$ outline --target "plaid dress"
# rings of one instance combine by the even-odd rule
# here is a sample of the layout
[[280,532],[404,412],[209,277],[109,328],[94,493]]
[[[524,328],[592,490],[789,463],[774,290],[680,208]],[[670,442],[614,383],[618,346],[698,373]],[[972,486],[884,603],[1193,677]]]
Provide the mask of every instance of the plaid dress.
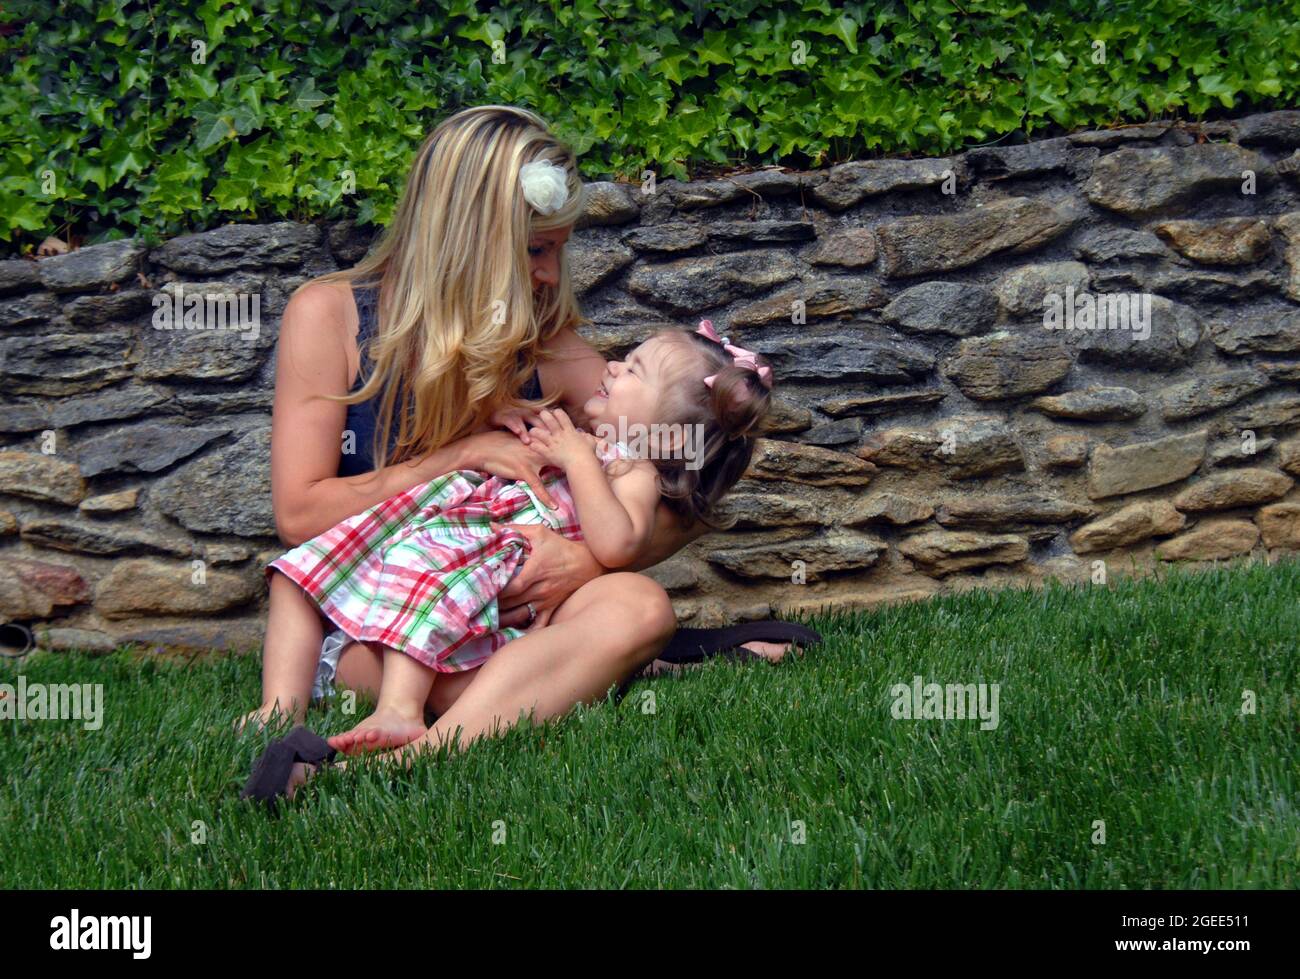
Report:
[[[270,562],[264,571],[279,570],[300,586],[350,639],[378,643],[401,651],[439,672],[457,672],[480,667],[496,650],[525,633],[522,629],[500,626],[497,597],[525,561],[531,545],[522,533],[503,527],[494,531],[491,522],[546,525],[575,542],[584,539],[564,471],[549,465],[542,470],[543,483],[558,505],[556,511],[544,507],[524,481],[512,481],[471,470],[455,471],[410,488],[346,520]],[[615,443],[601,457],[602,467],[630,453],[622,443]]]

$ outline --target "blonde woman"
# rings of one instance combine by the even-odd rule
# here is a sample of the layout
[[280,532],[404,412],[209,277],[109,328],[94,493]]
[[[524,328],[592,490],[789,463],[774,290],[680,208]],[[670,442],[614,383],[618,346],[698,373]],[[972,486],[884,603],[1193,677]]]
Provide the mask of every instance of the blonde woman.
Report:
[[[440,124],[421,145],[394,218],[371,253],[354,268],[318,277],[294,293],[280,327],[272,434],[272,498],[277,530],[291,547],[407,489],[454,470],[471,469],[525,482],[545,503],[553,503],[538,473],[546,460],[512,431],[493,429],[492,420],[511,415],[515,431],[544,407],[558,406],[582,425],[582,407],[601,383],[606,363],[575,331],[581,319],[562,250],[582,209],[582,189],[572,154],[532,112],[502,105],[463,109]],[[501,625],[529,627],[478,668],[448,675],[433,687],[428,706],[438,717],[425,740],[463,746],[512,724],[531,711],[539,722],[597,698],[653,661],[675,630],[672,606],[659,584],[631,570],[608,574],[584,546],[542,526],[516,525],[531,545],[525,565],[501,595]],[[309,690],[338,685],[371,693],[380,687],[382,655],[372,644],[327,642],[321,658],[284,655],[272,630],[264,650],[263,705],[243,720],[263,723],[277,713],[302,721]],[[651,547],[632,568],[640,570],[657,564],[708,528],[682,528],[664,504],[659,505]],[[749,643],[765,655],[780,654],[785,646]],[[282,575],[274,575],[271,587],[298,587]],[[709,635],[718,650],[740,645]]]

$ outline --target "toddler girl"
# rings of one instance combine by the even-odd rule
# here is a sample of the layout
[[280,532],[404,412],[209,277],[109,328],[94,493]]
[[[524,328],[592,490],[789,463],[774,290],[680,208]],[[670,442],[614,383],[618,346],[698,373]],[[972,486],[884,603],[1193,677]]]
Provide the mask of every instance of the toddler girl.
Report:
[[[529,545],[524,535],[496,523],[543,524],[587,546],[602,565],[613,570],[634,562],[651,540],[657,504],[662,497],[687,527],[697,520],[718,528],[714,507],[746,470],[770,403],[771,368],[756,355],[719,338],[707,319],[696,331],[662,330],[634,349],[624,361],[608,362],[602,383],[581,409],[599,434],[626,433],[633,444],[606,441],[575,427],[563,410],[543,410],[526,439],[545,460],[542,481],[559,506],[553,511],[537,499],[528,483],[457,470],[406,490],[290,550],[265,568],[271,585],[267,656],[292,657],[303,669],[265,669],[264,675],[296,675],[304,689],[263,690],[263,706],[248,717],[266,720],[276,709],[300,713],[324,636],[320,611],[354,640],[383,645],[383,673],[376,713],[329,743],[344,752],[399,747],[424,735],[423,710],[436,675],[476,668],[523,630],[499,627],[497,597],[524,561]],[[492,417],[523,436],[522,412],[498,412]]]

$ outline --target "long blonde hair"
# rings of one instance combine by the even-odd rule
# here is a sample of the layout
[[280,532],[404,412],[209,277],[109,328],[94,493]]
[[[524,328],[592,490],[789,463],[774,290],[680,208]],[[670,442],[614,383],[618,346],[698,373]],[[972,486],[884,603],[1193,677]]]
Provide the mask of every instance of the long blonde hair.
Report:
[[[566,258],[560,251],[558,286],[533,290],[528,254],[530,235],[573,225],[581,214],[583,189],[572,150],[555,138],[539,115],[516,107],[492,105],[464,109],[445,119],[430,133],[417,153],[392,221],[365,259],[350,269],[333,272],[312,281],[379,286],[377,330],[361,357],[363,374],[367,352],[374,367],[362,388],[346,396],[321,396],[353,405],[378,395],[374,468],[421,457],[469,433],[501,404],[550,405],[558,398],[522,402],[516,396],[544,356],[542,346],[559,332],[586,322],[577,308]],[[546,160],[566,170],[568,197],[564,207],[544,217],[522,196],[519,168],[535,160]],[[387,458],[394,417],[398,416],[393,458]]]

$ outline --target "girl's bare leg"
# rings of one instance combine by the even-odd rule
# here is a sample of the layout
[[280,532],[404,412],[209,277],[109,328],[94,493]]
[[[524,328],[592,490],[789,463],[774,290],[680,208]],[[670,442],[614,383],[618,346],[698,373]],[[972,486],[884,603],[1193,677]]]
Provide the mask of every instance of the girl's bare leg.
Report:
[[304,720],[319,660],[324,631],[321,612],[318,607],[295,582],[277,571],[271,575],[267,630],[263,654],[263,689],[261,706],[235,722],[236,731],[250,724],[262,728],[277,715],[298,724]]
[[352,729],[327,739],[331,746],[346,754],[394,748],[404,745],[423,736],[427,729],[424,719],[424,709],[437,675],[436,671],[404,653],[393,648],[383,647],[382,676],[376,710]]

